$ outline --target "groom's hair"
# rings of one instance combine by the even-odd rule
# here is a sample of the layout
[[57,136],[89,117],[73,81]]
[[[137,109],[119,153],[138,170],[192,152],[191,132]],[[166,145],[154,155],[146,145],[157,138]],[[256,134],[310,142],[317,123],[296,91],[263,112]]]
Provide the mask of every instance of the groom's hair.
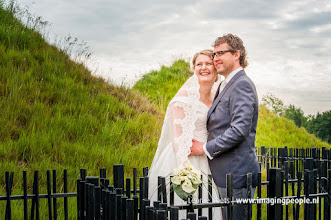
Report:
[[243,68],[247,67],[248,63],[246,59],[247,54],[242,40],[237,36],[232,34],[226,34],[221,37],[218,37],[215,41],[213,45],[212,45],[213,47],[218,46],[221,44],[226,43],[228,44],[230,48],[229,49],[231,50],[240,51],[240,56],[239,60],[240,64]]

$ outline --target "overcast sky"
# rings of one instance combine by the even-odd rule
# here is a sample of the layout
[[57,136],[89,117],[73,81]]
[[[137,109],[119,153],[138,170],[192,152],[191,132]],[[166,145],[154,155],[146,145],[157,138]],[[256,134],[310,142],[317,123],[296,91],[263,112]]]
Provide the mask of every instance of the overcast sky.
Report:
[[291,104],[301,108],[306,115],[331,110],[331,0],[300,0],[296,1],[282,0],[275,1],[257,0],[226,0],[216,1],[204,0],[200,1],[194,0],[141,1],[115,0],[18,0],[21,7],[29,6],[29,11],[50,23],[49,34],[51,40],[62,38],[69,35],[87,43],[93,55],[89,65],[95,73],[117,84],[122,84],[130,86],[144,74],[153,69],[158,69],[163,65],[169,65],[178,58],[190,59],[194,53],[210,47],[214,40],[225,33],[233,33],[239,36],[244,42],[248,55],[249,66],[245,69],[249,77],[255,82],[260,100],[268,91],[283,100],[286,105]]

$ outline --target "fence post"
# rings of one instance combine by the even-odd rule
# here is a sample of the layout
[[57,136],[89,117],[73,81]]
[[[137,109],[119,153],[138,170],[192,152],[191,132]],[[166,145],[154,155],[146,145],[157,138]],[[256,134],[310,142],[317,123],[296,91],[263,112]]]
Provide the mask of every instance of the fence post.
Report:
[[190,212],[189,214],[188,212],[187,219],[192,220],[196,220],[196,213],[192,212]]
[[262,150],[260,150],[261,152],[261,162],[264,167],[265,167],[266,157],[265,151],[265,147],[263,144],[260,149]]
[[153,206],[148,206],[145,208],[146,218],[146,219],[150,220],[154,220],[155,218],[156,213]]
[[131,197],[131,179],[130,178],[126,178],[126,196],[129,200]]
[[23,188],[24,204],[24,220],[28,220],[28,214],[27,199],[27,180],[26,171],[23,171]]
[[229,203],[226,208],[227,208],[227,218],[230,220],[233,218],[233,187],[233,175],[231,174],[226,174],[226,185],[227,195],[227,199],[229,202]]
[[86,218],[88,220],[94,220],[95,214],[95,187],[94,185],[90,183],[86,183],[86,194],[87,198],[86,199],[87,203]]
[[179,208],[177,207],[171,207],[170,210],[170,220],[178,220],[178,216]]
[[52,207],[51,192],[51,181],[50,170],[47,170],[47,195],[48,205],[49,219],[52,220]]
[[123,195],[121,194],[116,194],[116,204],[117,212],[116,210],[117,214],[117,219],[115,220],[122,220],[122,205],[121,203]]
[[137,195],[137,169],[135,168],[133,168],[133,194],[134,196]]
[[[258,173],[257,192],[257,199],[261,199],[262,195],[260,194],[262,193],[261,186],[262,188],[261,181],[261,174],[262,176],[261,172]],[[261,220],[261,208],[262,208],[261,204],[258,203],[257,206],[257,220]]]
[[31,219],[35,218],[34,217],[34,211],[36,211],[36,220],[39,220],[40,217],[39,212],[39,182],[38,173],[37,169],[34,173],[33,191],[34,197],[32,201],[32,206]]
[[[55,194],[57,191],[56,187],[57,177],[56,170],[54,170],[52,171],[53,183],[53,193]],[[57,199],[55,198],[53,198],[53,208],[54,216],[54,220],[57,220]],[[84,209],[84,206],[83,207]]]
[[165,214],[167,218],[168,216],[168,208],[167,203],[160,203],[159,206],[159,210],[165,210]]
[[162,203],[167,203],[167,199],[166,184],[165,177],[161,177],[161,183],[162,199]]
[[165,210],[157,210],[156,213],[156,220],[166,220],[167,219],[166,215]]
[[134,204],[134,219],[137,220],[138,218],[138,208],[139,206],[138,205],[139,197],[136,195],[133,196]]
[[[174,204],[174,194],[173,183],[170,181],[170,206],[173,206]],[[201,183],[199,186],[199,196],[200,194]],[[171,180],[172,176],[170,176],[170,180]]]
[[[297,175],[298,180],[297,189],[297,199],[299,200],[301,196],[302,182],[302,173],[300,170]],[[300,204],[299,202],[296,206],[296,212],[295,219],[299,219],[300,211]]]
[[[212,192],[212,176],[210,173],[208,176],[208,200],[211,204],[212,202],[212,195],[213,197]],[[210,208],[212,207],[208,208],[208,216],[210,220],[214,219],[213,218],[212,213],[212,208]]]
[[113,176],[114,188],[117,189],[115,188],[120,188],[124,189],[124,168],[123,164],[117,164],[113,165]]
[[117,204],[117,194],[115,192],[111,192],[111,191],[107,193],[107,195],[109,199],[109,210],[108,208],[109,212],[108,213],[111,220],[117,220],[119,215],[118,211],[117,213],[118,208],[116,207],[120,204]]
[[162,176],[158,176],[157,192],[157,201],[160,201],[161,203],[162,199],[161,201],[162,197],[162,186],[161,188],[162,184],[162,181],[161,180]]
[[139,219],[143,220],[147,220],[146,217],[146,207],[149,206],[150,206],[150,200],[146,199],[143,199],[142,205],[141,208],[142,209],[141,212],[141,218]]
[[[291,159],[292,158],[290,162],[289,171],[290,178],[291,180],[295,179],[295,167],[293,159],[294,155],[293,157],[293,151],[292,151],[291,155]],[[295,196],[295,182],[292,182],[291,184],[292,192],[292,196]],[[295,204],[292,204],[292,208],[293,212],[292,211],[293,217],[294,219],[295,217]],[[291,148],[291,150],[294,150],[292,148]]]
[[140,185],[139,192],[139,199],[140,211],[140,215],[142,215],[142,214],[144,211],[143,212],[142,207],[144,196],[144,179],[145,178],[141,177],[139,179],[139,187]]
[[126,200],[127,202],[127,197],[122,196],[121,199],[121,215],[122,219],[121,217],[122,220],[126,220],[126,208],[127,210],[126,206],[127,206]]
[[285,149],[281,148],[276,149],[278,150],[278,168],[281,168],[283,171],[284,167],[283,169],[284,163],[284,156],[283,154],[284,150]]
[[[68,198],[66,197],[64,197],[64,219],[67,220],[68,220]],[[67,193],[68,192],[67,185],[67,171],[68,170],[64,169],[64,180],[63,178],[64,184],[64,193]]]
[[[327,199],[325,203],[327,204],[327,210],[325,211],[327,214],[327,216],[324,212],[325,218],[325,220],[329,220],[330,218],[330,209],[331,203],[330,205],[331,201],[330,203],[331,199],[330,200],[331,196],[331,169],[328,169],[328,176],[327,189],[328,195],[327,197],[326,195]],[[329,152],[331,152],[330,150]]]
[[[253,174],[249,173],[247,175],[247,194],[248,202],[247,207],[248,205],[248,211],[247,215],[250,220],[252,217],[252,204],[250,202],[251,197],[252,199],[251,193],[252,195],[252,175]],[[253,198],[254,200],[254,197]]]
[[[285,173],[284,171],[285,183],[285,195],[286,197],[289,196],[289,172],[288,161],[285,161],[284,164],[284,169]],[[286,204],[286,220],[288,220],[289,210],[288,204]]]
[[281,174],[281,169],[277,168],[274,168],[270,169],[270,178],[268,192],[269,190],[269,196],[267,197],[271,198],[276,199],[275,204],[271,206],[269,206],[269,210],[268,213],[270,216],[271,217],[267,219],[277,220],[281,220],[282,218],[282,208],[281,204],[277,204],[277,198],[281,197],[281,189],[283,185],[282,183]]
[[6,212],[5,219],[7,220],[11,220],[11,200],[10,200],[12,184],[13,180],[13,173],[12,171],[9,175],[9,173],[7,170],[5,173],[6,189],[7,204],[6,205]]
[[325,161],[323,165],[323,177],[325,178],[323,182],[323,188],[325,192],[328,192],[328,195],[324,197],[324,219],[326,220],[330,220],[330,195],[331,197],[330,191],[330,187],[329,189],[331,179],[327,172],[327,161]]
[[134,200],[132,199],[127,199],[126,204],[126,220],[134,220]]
[[[310,199],[310,198],[309,194],[313,193],[314,189],[314,185],[313,187],[314,181],[314,175],[313,177],[314,172],[315,171],[313,171],[306,169],[304,175],[304,185],[305,197],[306,199]],[[304,206],[305,214],[304,219],[310,220],[308,219],[314,219],[315,216],[313,215],[315,214],[314,210],[314,206],[311,204],[305,204]]]
[[101,207],[102,199],[101,192],[101,188],[100,186],[96,186],[95,189],[95,220],[100,220],[101,218]]

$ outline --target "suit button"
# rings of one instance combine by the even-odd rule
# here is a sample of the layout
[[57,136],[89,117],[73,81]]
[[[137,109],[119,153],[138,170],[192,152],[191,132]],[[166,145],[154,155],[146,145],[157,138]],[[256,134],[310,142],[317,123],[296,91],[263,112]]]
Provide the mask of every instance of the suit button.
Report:
[[216,152],[213,154],[217,155],[221,153],[221,151],[217,151],[219,152]]

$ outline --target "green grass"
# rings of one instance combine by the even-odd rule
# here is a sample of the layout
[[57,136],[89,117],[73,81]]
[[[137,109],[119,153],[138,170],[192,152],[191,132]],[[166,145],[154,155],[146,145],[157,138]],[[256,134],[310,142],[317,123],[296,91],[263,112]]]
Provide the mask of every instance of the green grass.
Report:
[[158,71],[153,71],[143,76],[143,78],[136,83],[133,88],[134,90],[138,90],[145,96],[149,98],[152,102],[157,104],[162,110],[166,110],[167,105],[182,85],[192,74],[190,70],[189,64],[183,60],[177,60],[169,67],[162,66],[162,68]]

